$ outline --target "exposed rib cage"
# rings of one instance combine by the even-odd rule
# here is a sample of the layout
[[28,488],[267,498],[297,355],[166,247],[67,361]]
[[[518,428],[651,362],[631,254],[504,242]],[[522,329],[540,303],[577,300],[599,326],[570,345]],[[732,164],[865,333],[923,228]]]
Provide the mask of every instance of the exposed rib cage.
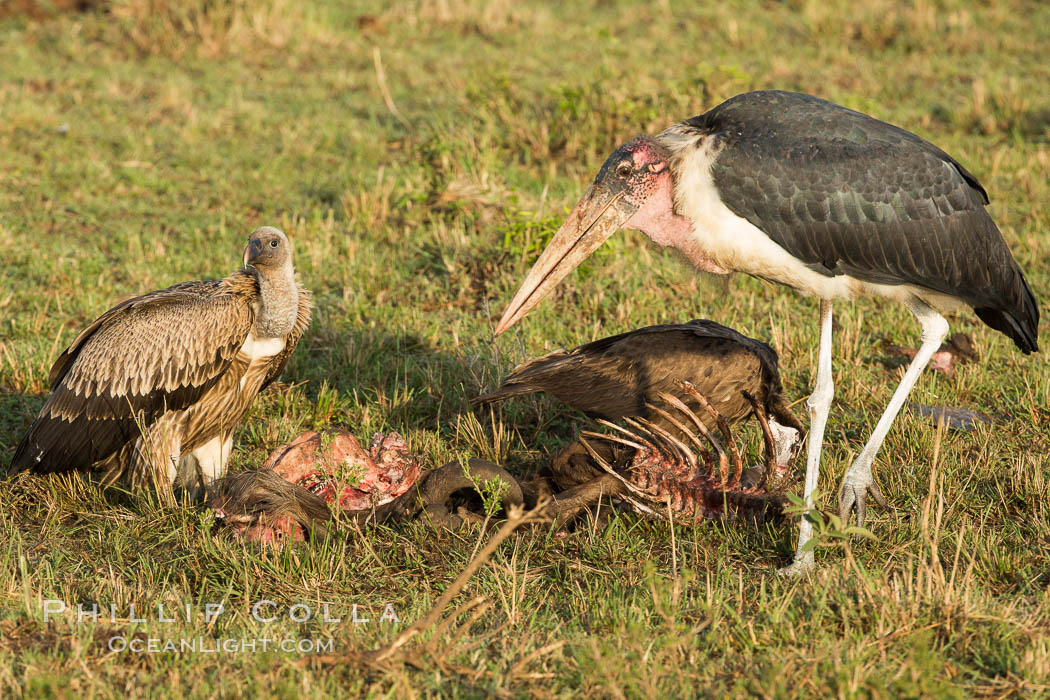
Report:
[[[774,454],[785,452],[775,446],[775,440],[764,412],[754,397],[745,393],[761,426],[765,445],[761,474],[748,479],[738,448],[725,419],[691,383],[683,382],[680,387],[713,417],[723,440],[710,432],[699,417],[680,398],[664,393],[659,397],[680,413],[679,417],[657,407],[649,407],[681,431],[689,444],[644,418],[628,418],[624,420],[631,430],[604,420],[598,422],[616,431],[612,433],[581,432],[581,443],[601,468],[617,477],[629,489],[626,498],[638,511],[657,517],[696,520],[736,517],[765,521],[779,519],[786,501],[778,488],[783,482],[789,465],[775,463]],[[605,440],[615,446],[612,461],[587,440]]]

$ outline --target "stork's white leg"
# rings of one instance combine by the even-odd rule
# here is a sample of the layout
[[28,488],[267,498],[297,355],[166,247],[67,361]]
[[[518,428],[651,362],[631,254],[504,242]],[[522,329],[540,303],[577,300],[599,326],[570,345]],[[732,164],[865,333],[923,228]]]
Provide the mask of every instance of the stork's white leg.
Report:
[[874,458],[882,444],[895,418],[903,406],[915,383],[948,334],[948,323],[938,312],[917,298],[913,298],[907,305],[922,326],[922,343],[865,446],[844,477],[839,496],[840,515],[844,523],[855,507],[857,514],[857,525],[864,526],[866,512],[866,500],[869,492],[876,501],[885,506],[885,501],[872,477],[872,466]]
[[[832,372],[832,305],[830,300],[822,300],[820,308],[820,335],[816,378],[814,390],[807,402],[810,418],[810,427],[808,436],[806,473],[803,496],[807,507],[812,508],[814,504],[812,495],[817,486],[821,450],[825,428],[834,394],[834,386]],[[792,575],[804,573],[814,567],[815,561],[813,551],[803,551],[804,546],[812,537],[812,524],[803,517],[800,526],[800,532],[794,561],[791,565],[781,570],[781,574]]]

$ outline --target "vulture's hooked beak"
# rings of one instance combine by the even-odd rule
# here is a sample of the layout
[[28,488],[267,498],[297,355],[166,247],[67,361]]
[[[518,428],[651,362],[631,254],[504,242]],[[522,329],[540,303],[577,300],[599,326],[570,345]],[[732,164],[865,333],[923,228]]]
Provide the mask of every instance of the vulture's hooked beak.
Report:
[[252,239],[243,251],[243,265],[248,266],[255,257],[261,253],[262,249],[262,242],[257,239]]
[[496,337],[509,329],[541,301],[557,284],[577,267],[637,211],[638,205],[626,200],[624,188],[609,185],[603,175],[607,168],[603,168],[597,179],[571,212],[531,269],[515,296],[505,311],[495,331]]

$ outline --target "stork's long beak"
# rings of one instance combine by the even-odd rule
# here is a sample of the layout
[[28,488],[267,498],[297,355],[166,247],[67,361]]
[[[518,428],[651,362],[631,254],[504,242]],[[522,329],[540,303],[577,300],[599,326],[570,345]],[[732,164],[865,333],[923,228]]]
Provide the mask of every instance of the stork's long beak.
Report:
[[638,207],[624,198],[624,190],[612,191],[602,181],[600,176],[574,208],[533,266],[500,320],[495,331],[497,336],[509,329],[531,310],[563,279],[629,219]]

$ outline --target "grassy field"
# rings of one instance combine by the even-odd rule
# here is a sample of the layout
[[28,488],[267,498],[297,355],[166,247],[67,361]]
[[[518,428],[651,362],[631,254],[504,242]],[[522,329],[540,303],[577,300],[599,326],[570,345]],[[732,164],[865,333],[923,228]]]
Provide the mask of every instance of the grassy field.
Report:
[[[791,401],[807,397],[814,370],[817,313],[815,301],[749,278],[704,279],[633,231],[618,234],[514,331],[493,342],[493,324],[536,255],[613,147],[640,131],[652,133],[747,89],[773,87],[810,92],[904,126],[937,143],[973,171],[990,192],[992,213],[1050,317],[1050,183],[1050,5],[1033,1],[877,0],[565,3],[450,0],[301,4],[288,0],[109,0],[87,10],[13,14],[0,23],[0,470],[43,402],[49,365],[80,329],[120,298],[185,280],[223,276],[237,267],[247,234],[259,224],[277,224],[294,239],[297,269],[317,297],[313,326],[284,375],[284,386],[259,398],[236,438],[232,469],[250,468],[303,429],[340,425],[365,438],[379,430],[399,430],[430,466],[458,456],[485,456],[528,475],[586,421],[544,397],[513,402],[493,416],[472,414],[466,401],[526,357],[650,323],[708,317],[775,345]],[[948,377],[931,373],[919,381],[915,401],[974,409],[1002,419],[971,432],[945,431],[912,414],[902,413],[876,462],[876,476],[895,509],[873,513],[874,542],[825,539],[814,576],[784,581],[773,573],[792,553],[796,528],[714,523],[675,528],[626,516],[561,537],[547,526],[511,534],[455,601],[487,601],[408,644],[409,654],[382,661],[364,656],[422,617],[485,541],[479,532],[439,533],[417,522],[339,531],[323,543],[264,554],[212,535],[212,517],[115,495],[74,479],[0,481],[0,695],[137,697],[146,696],[500,695],[931,696],[1050,694],[1050,374],[1045,351],[1027,358],[970,314],[951,323],[972,336],[981,359]],[[839,480],[876,421],[902,370],[885,343],[916,347],[919,332],[906,310],[865,302],[836,308],[836,400],[826,436],[822,505],[831,508]],[[111,650],[112,638],[293,639],[318,647],[305,653],[137,653]],[[43,621],[47,600],[103,605],[102,620],[78,622],[74,611]],[[258,623],[250,606],[274,600],[279,619]],[[191,605],[190,621],[160,622],[157,604],[169,611]],[[302,603],[315,613],[305,624],[289,619],[289,606]],[[225,605],[224,614],[205,620],[208,603]],[[317,619],[326,601],[338,623]],[[388,604],[401,622],[378,620]]]

